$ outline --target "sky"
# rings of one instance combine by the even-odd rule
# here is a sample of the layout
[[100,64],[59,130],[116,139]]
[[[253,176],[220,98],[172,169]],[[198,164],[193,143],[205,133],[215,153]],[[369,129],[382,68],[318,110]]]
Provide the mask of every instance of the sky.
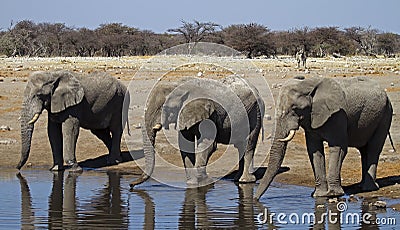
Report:
[[168,29],[180,27],[182,20],[187,21],[197,20],[203,22],[214,22],[224,27],[235,24],[259,23],[275,31],[306,27],[315,28],[315,27],[336,26],[340,28],[346,28],[354,26],[369,27],[385,32],[391,32],[400,34],[400,0],[281,0],[277,1],[261,0],[244,0],[239,1],[229,0],[158,0],[111,0],[3,0],[0,9],[0,30],[7,30],[11,24],[23,20],[31,20],[35,22],[64,23],[70,27],[95,29],[101,24],[117,22],[127,26],[150,30],[159,33],[165,33]]

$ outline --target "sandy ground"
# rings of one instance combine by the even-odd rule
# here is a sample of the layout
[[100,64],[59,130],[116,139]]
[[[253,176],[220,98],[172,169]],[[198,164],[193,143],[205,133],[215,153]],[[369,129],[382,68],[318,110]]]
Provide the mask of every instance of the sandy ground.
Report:
[[[77,148],[77,158],[82,166],[119,170],[136,174],[141,173],[127,150],[132,150],[133,158],[138,159],[137,164],[143,164],[143,158],[142,143],[140,133],[141,119],[147,94],[158,77],[166,70],[169,70],[170,81],[183,75],[195,75],[202,70],[204,74],[219,78],[231,72],[225,69],[206,67],[199,65],[184,66],[179,69],[171,68],[169,57],[164,57],[163,68],[151,68],[151,61],[151,57],[125,57],[120,58],[32,58],[0,59],[0,124],[5,130],[0,130],[0,167],[12,168],[16,166],[19,160],[21,147],[19,117],[27,77],[32,71],[41,70],[67,69],[72,71],[84,73],[95,71],[104,71],[118,78],[127,85],[132,82],[131,93],[135,94],[130,110],[130,127],[132,135],[123,141],[123,157],[125,162],[115,166],[106,166],[107,148],[88,131],[81,129]],[[297,75],[312,76],[321,76],[335,78],[358,76],[367,76],[376,80],[386,88],[394,109],[394,113],[391,132],[396,149],[400,152],[400,124],[399,120],[400,108],[400,59],[373,59],[360,57],[342,58],[308,59],[308,69],[297,69],[295,60],[289,57],[283,57],[279,59],[256,59],[252,61],[257,72],[249,69],[250,74],[245,76],[253,83],[261,85],[268,81],[273,96],[267,91],[260,92],[266,101],[265,132],[265,139],[258,147],[255,159],[255,166],[264,166],[270,144],[268,137],[272,132],[274,116],[274,109],[273,98],[277,97],[281,85],[288,79]],[[305,147],[304,131],[300,130],[289,144],[283,166],[290,170],[277,176],[275,180],[281,182],[309,186],[313,186],[313,175]],[[359,196],[382,196],[396,198],[400,198],[400,154],[393,151],[387,139],[378,166],[378,182],[381,187],[380,191],[359,194]],[[52,161],[51,152],[47,136],[47,117],[45,111],[36,123],[31,152],[26,168],[31,167],[45,167],[50,168]],[[348,191],[354,191],[354,185],[361,180],[361,163],[359,153],[354,149],[349,149],[342,171],[342,183]],[[157,152],[167,162],[180,166],[182,165],[180,155],[177,150],[167,144],[165,138],[161,136],[157,138]],[[210,161],[214,162],[224,156],[225,151],[235,151],[232,147],[227,150],[225,146],[220,146]],[[247,67],[239,64],[235,68],[245,72]],[[237,157],[227,157],[228,161],[236,162]],[[218,171],[220,167],[212,167],[209,172]],[[147,70],[140,69],[141,65],[150,66]],[[132,79],[138,71],[139,75]],[[231,63],[228,58],[226,63]],[[229,174],[230,168],[225,174]]]

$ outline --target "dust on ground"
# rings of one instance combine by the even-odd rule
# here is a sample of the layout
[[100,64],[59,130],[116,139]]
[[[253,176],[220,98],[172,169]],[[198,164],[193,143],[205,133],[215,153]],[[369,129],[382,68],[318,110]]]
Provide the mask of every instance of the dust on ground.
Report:
[[[124,57],[120,58],[0,58],[0,167],[14,168],[19,161],[21,148],[19,119],[23,95],[28,76],[32,71],[65,69],[80,73],[89,73],[95,71],[104,71],[116,77],[126,84],[134,84],[135,99],[132,103],[130,111],[133,115],[135,122],[131,122],[130,127],[133,133],[128,146],[135,146],[131,155],[124,140],[122,144],[122,149],[124,162],[115,166],[107,166],[106,162],[107,150],[100,140],[93,136],[89,131],[81,129],[77,146],[77,159],[81,165],[123,171],[127,173],[139,174],[141,171],[136,165],[132,158],[143,160],[143,156],[141,136],[139,131],[146,97],[152,85],[164,70],[149,70],[147,76],[132,79],[144,64],[151,62],[151,57]],[[257,75],[263,77],[268,82],[274,99],[278,95],[280,86],[288,79],[298,75],[338,78],[357,76],[367,76],[376,80],[382,86],[386,88],[394,109],[394,115],[390,131],[397,150],[400,151],[400,124],[399,120],[400,108],[400,59],[371,58],[363,57],[308,59],[307,69],[296,69],[297,64],[292,57],[282,57],[278,59],[255,59],[251,61],[257,69]],[[277,176],[275,181],[299,185],[313,186],[314,179],[305,146],[304,132],[300,130],[289,144],[283,165],[291,169]],[[377,177],[381,187],[379,191],[357,194],[364,197],[382,196],[394,198],[400,198],[400,154],[393,151],[387,139],[379,161]],[[26,167],[51,167],[52,157],[47,135],[47,112],[43,112],[35,127],[32,143],[31,153]],[[359,153],[354,149],[350,148],[343,165],[342,172],[342,184],[349,190],[354,189],[355,185],[361,178],[361,161]],[[204,70],[210,66],[189,65],[169,71],[169,81],[182,76],[202,74],[218,77],[224,76],[231,72],[224,69],[216,68]],[[165,138],[158,136],[156,149],[160,156],[169,162],[178,165],[182,165],[181,158],[177,150],[167,144]],[[265,120],[266,132],[265,137],[269,136],[273,126],[274,109],[272,97],[267,103]],[[268,143],[258,148],[255,160],[257,165],[266,166],[265,158],[268,154]],[[219,146],[218,150],[212,157],[212,161],[219,158],[226,151],[226,146]],[[165,57],[166,69],[169,69],[169,57]],[[270,97],[268,92],[260,92],[265,94],[263,98]],[[253,76],[244,76],[253,79],[260,80]],[[264,142],[270,142],[268,138]]]

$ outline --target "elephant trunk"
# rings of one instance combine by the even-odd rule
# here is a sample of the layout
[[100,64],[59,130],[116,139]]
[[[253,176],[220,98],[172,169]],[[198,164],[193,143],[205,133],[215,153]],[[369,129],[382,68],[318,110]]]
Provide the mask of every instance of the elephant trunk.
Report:
[[294,130],[286,131],[282,131],[282,128],[277,128],[274,139],[271,148],[270,152],[269,161],[266,172],[261,180],[256,192],[255,197],[257,200],[263,195],[270,185],[272,181],[277,174],[282,164],[286,151],[287,143],[293,138],[294,134]]
[[149,131],[148,131],[144,128],[142,129],[143,143],[143,147],[145,158],[145,169],[141,177],[135,181],[131,182],[130,185],[131,188],[144,182],[148,180],[152,174],[154,169],[155,161],[155,149],[154,149],[156,134],[161,128],[161,124],[157,124]]
[[21,169],[26,162],[29,156],[31,146],[32,136],[34,128],[34,124],[38,119],[41,112],[41,109],[34,109],[40,107],[35,104],[37,103],[33,103],[25,101],[23,105],[23,107],[20,120],[21,130],[21,157],[19,162],[17,166],[17,169]]

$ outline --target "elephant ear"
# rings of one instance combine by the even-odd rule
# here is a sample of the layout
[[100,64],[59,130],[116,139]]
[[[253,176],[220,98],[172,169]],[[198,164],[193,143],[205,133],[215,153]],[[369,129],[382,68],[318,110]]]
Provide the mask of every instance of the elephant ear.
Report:
[[55,86],[51,99],[51,113],[57,113],[62,111],[69,107],[76,105],[82,101],[84,96],[84,90],[79,81],[70,73],[66,73],[64,72],[58,77]]
[[339,84],[335,80],[331,79],[324,79],[320,81],[314,89],[312,100],[311,119],[311,127],[314,129],[321,127],[333,114],[339,111],[344,108],[345,98],[344,92]]
[[213,102],[207,99],[197,99],[187,103],[181,110],[178,119],[178,126],[179,130],[181,130],[188,129],[196,124],[201,121],[210,118],[211,114],[215,111],[215,107]]

